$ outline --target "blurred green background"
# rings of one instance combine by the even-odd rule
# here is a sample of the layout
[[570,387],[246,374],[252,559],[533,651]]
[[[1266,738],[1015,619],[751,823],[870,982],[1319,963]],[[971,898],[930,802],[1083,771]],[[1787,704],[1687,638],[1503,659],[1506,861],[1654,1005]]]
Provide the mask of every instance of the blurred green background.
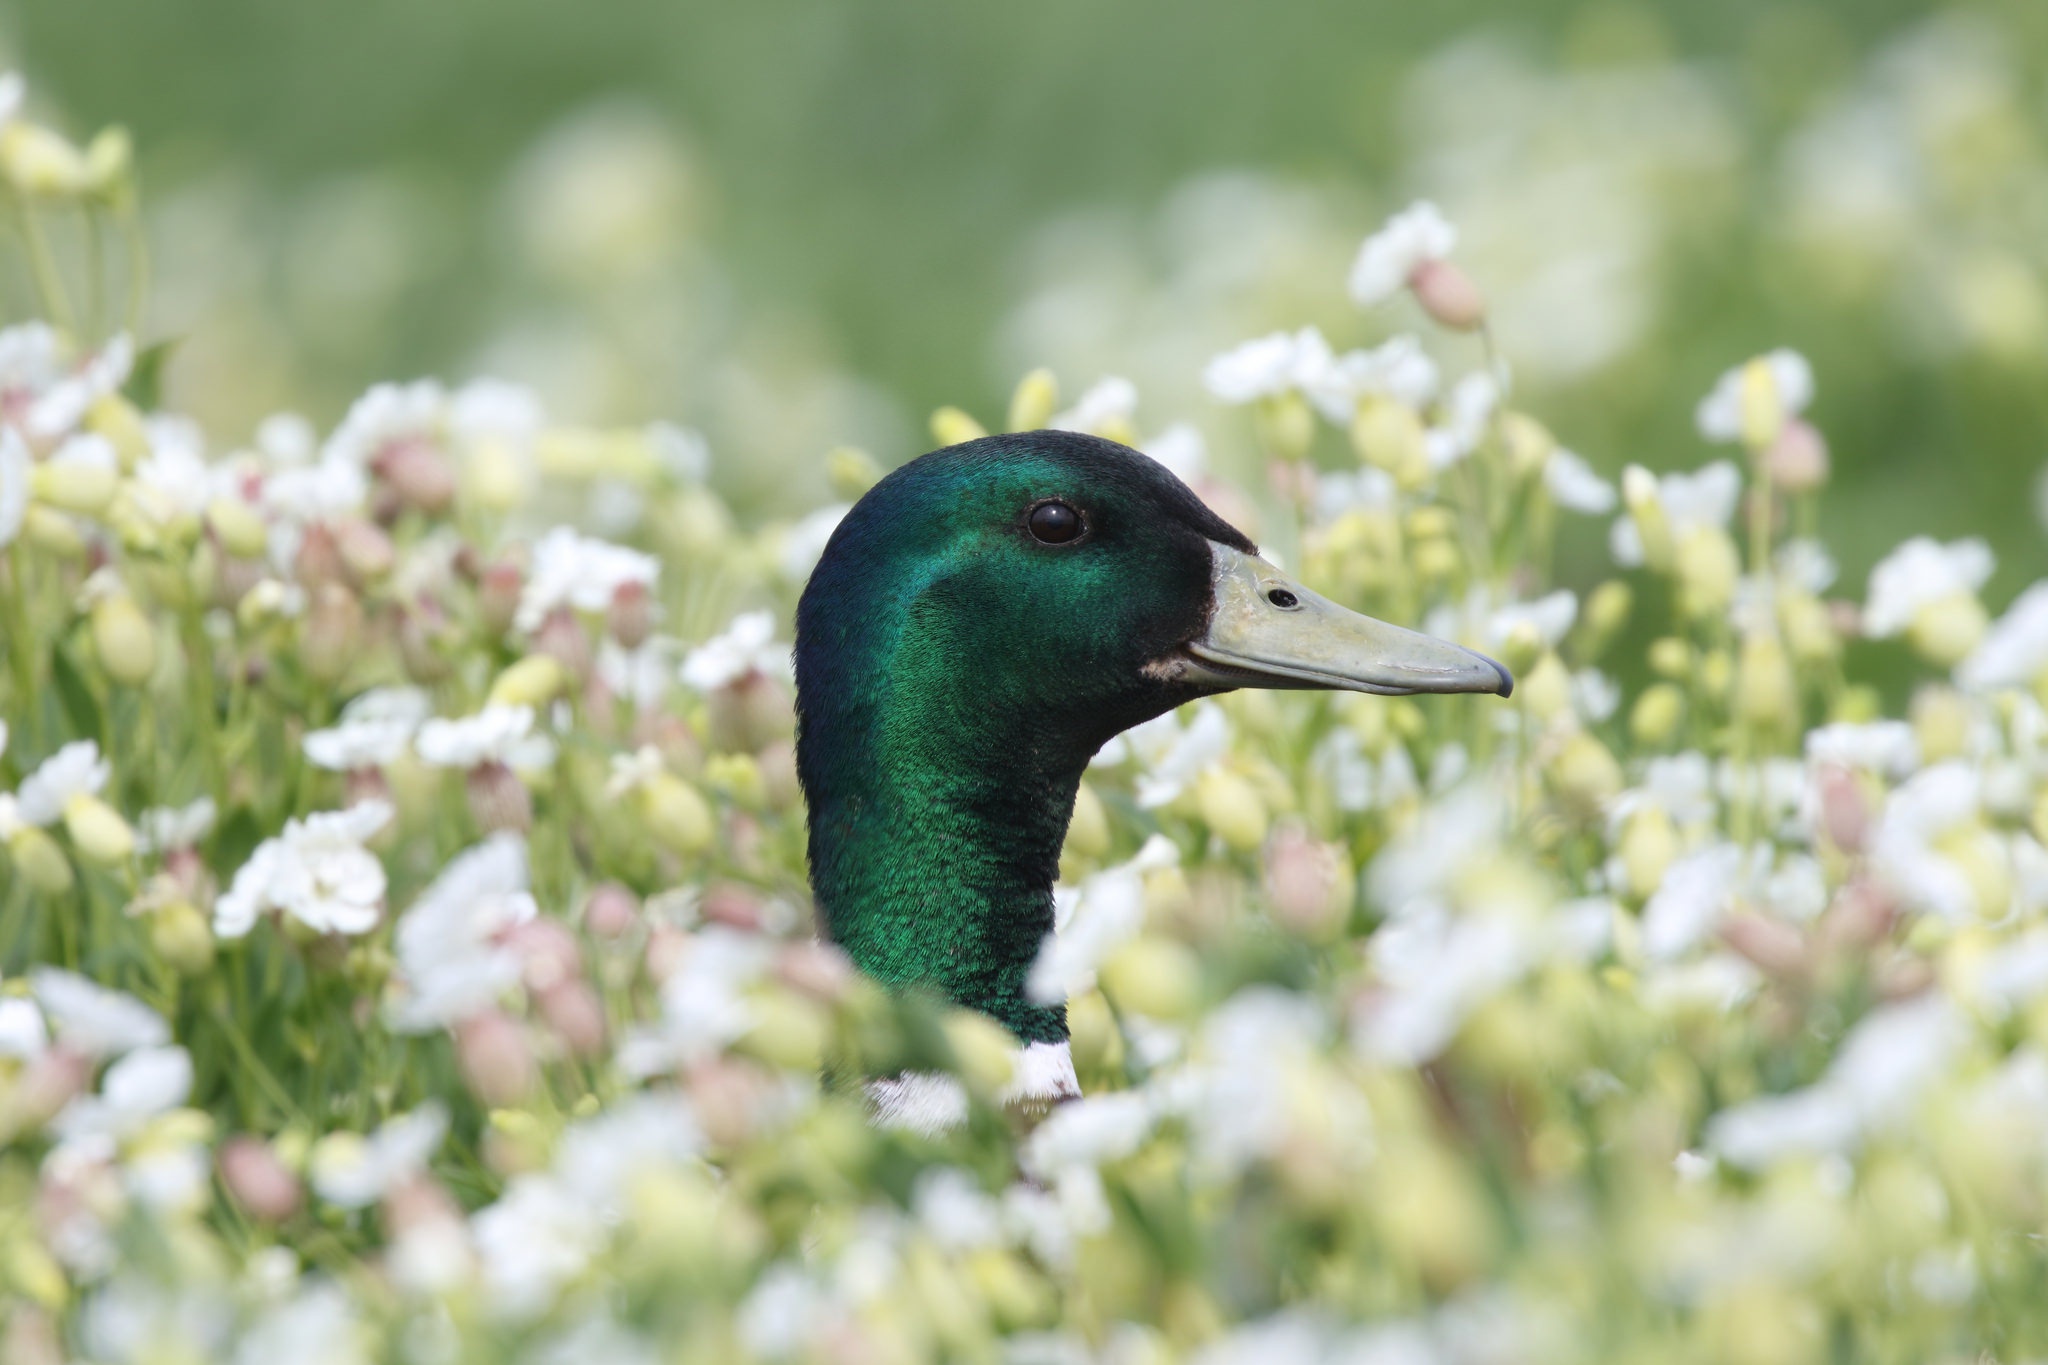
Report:
[[[1435,196],[1464,228],[1463,259],[1492,296],[1525,403],[1602,470],[1701,463],[1690,410],[1723,367],[1779,343],[1811,356],[1837,472],[1822,531],[1845,554],[1843,589],[1858,597],[1868,563],[1910,532],[1985,535],[2001,554],[1994,605],[2046,567],[2040,475],[2048,447],[2048,6],[2034,0],[1935,5],[1910,0],[1408,3],[1045,0],[1030,6],[758,0],[741,5],[535,0],[364,0],[345,6],[258,0],[11,0],[0,35],[42,107],[78,135],[111,121],[136,133],[158,266],[153,331],[181,337],[167,396],[229,440],[281,405],[329,422],[374,379],[490,372],[534,384],[563,417],[594,421],[672,418],[707,432],[725,492],[759,512],[793,512],[824,497],[819,456],[849,440],[894,463],[924,448],[929,409],[956,402],[992,421],[1024,368],[1052,364],[1070,395],[1110,372],[1138,382],[1146,430],[1191,417],[1230,464],[1244,420],[1200,392],[1201,361],[1238,339],[1313,320],[1344,346],[1414,324],[1400,309],[1367,316],[1344,298],[1343,276],[1358,239],[1414,195]],[[1580,522],[1578,577],[1605,559],[1604,526]]]

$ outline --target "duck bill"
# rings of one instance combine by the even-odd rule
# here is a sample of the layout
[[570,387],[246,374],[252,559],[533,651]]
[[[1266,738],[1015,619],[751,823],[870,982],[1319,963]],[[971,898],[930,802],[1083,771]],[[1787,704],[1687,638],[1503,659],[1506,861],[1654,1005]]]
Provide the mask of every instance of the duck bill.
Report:
[[1213,542],[1215,609],[1206,634],[1188,644],[1189,675],[1222,689],[1241,688],[1345,690],[1390,695],[1429,693],[1481,693],[1509,696],[1514,682],[1507,669],[1492,659],[1452,643],[1363,616],[1314,593],[1262,559]]

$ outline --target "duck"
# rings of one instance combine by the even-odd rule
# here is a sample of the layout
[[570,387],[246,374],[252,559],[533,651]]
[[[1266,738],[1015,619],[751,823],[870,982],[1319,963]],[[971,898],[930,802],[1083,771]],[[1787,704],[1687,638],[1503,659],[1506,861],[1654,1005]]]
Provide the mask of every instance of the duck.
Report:
[[[839,521],[802,591],[795,615],[796,767],[808,810],[808,860],[819,933],[885,989],[924,989],[996,1021],[1015,1039],[1019,1054],[1006,1104],[1038,1112],[1078,1095],[1065,1004],[1033,1000],[1025,981],[1054,924],[1054,884],[1080,781],[1093,755],[1116,734],[1195,700],[1245,688],[1510,695],[1514,680],[1499,662],[1459,645],[1350,611],[1288,576],[1166,467],[1135,449],[1092,435],[1047,429],[982,437],[915,457],[875,483]],[[935,1131],[964,1120],[966,1100],[949,1078],[908,1073],[867,1082],[879,1124]]]

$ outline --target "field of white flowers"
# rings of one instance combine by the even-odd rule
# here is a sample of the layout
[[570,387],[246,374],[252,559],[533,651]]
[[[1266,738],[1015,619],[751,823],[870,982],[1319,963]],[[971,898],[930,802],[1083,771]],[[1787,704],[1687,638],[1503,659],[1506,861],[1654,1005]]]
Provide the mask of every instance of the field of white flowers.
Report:
[[[1419,203],[1366,239],[1348,279],[1356,348],[1311,328],[1246,341],[1201,371],[1209,402],[1245,407],[1266,486],[1222,480],[1197,435],[1114,378],[1075,392],[1034,370],[1005,414],[934,413],[934,443],[1051,424],[1137,443],[1331,597],[1493,652],[1517,672],[1514,699],[1234,694],[1145,725],[1104,750],[1082,791],[1062,865],[1061,926],[1036,979],[1070,991],[1082,1098],[1028,1128],[999,1107],[1011,1055],[993,1024],[878,992],[811,937],[786,638],[794,598],[845,502],[772,526],[741,525],[704,481],[714,456],[691,431],[562,426],[513,384],[376,386],[329,432],[282,413],[250,432],[207,432],[154,401],[162,352],[136,346],[146,288],[127,142],[111,133],[80,147],[23,117],[14,79],[0,82],[0,172],[47,315],[0,332],[0,1357],[10,1365],[319,1362],[1344,1362],[1409,1365],[1635,1360],[1758,1362],[2048,1360],[2048,579],[1994,614],[1984,544],[1911,539],[1856,585],[1811,534],[1830,478],[1826,437],[1802,416],[1823,376],[1783,349],[1735,364],[1697,407],[1698,444],[1608,482],[1522,407],[1451,223]],[[972,1099],[969,1124],[938,1137],[875,1126],[857,1077],[950,1070]],[[1844,663],[1858,638],[1919,669],[1900,715]],[[1611,574],[1582,597],[1550,581],[1564,537],[1606,545]],[[623,495],[642,510],[629,546],[557,522]],[[844,500],[880,475],[875,457],[847,447],[822,457]],[[1433,330],[1388,337],[1383,304],[1401,294]]]

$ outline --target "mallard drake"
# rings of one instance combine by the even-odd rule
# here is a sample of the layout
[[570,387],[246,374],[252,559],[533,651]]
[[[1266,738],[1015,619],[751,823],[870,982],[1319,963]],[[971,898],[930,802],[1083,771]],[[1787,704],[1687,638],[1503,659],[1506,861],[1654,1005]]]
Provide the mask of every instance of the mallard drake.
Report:
[[[796,619],[797,769],[809,806],[809,862],[821,929],[864,972],[891,988],[930,987],[1004,1025],[1023,1046],[1013,1100],[1043,1104],[1077,1094],[1064,1004],[1033,1003],[1025,980],[1054,921],[1053,882],[1079,783],[1093,754],[1117,733],[1195,699],[1239,688],[1336,689],[1385,694],[1511,692],[1512,678],[1499,663],[1457,645],[1375,620],[1325,599],[1283,573],[1159,462],[1100,437],[1045,430],[981,438],[919,456],[875,484],[838,524],[801,596]],[[954,1100],[914,1076],[870,1085],[884,1118],[935,1128]]]

